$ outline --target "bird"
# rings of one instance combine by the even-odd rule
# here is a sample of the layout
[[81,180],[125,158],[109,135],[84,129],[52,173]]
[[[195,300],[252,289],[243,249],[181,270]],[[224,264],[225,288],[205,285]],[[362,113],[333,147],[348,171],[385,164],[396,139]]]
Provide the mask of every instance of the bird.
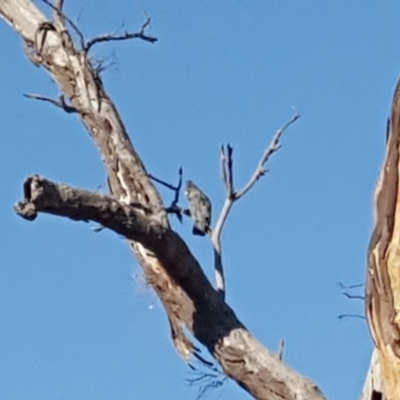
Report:
[[211,202],[207,196],[189,179],[186,184],[185,194],[189,202],[189,209],[190,215],[194,222],[192,233],[195,235],[203,236],[210,231],[211,215],[212,209]]

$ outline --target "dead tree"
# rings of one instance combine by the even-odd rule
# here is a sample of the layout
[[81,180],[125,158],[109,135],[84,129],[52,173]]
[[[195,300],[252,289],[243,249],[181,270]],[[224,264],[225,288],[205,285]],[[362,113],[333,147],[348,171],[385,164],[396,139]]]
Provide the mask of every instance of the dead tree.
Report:
[[[151,20],[146,21],[138,32],[115,35],[102,35],[87,41],[77,26],[62,11],[63,0],[45,1],[53,10],[52,20],[48,20],[30,0],[0,0],[0,15],[22,39],[26,55],[33,64],[44,69],[59,87],[62,95],[56,99],[34,94],[29,97],[49,102],[67,112],[76,114],[99,149],[107,173],[110,196],[102,195],[47,180],[37,175],[30,176],[23,184],[24,197],[14,208],[26,220],[34,220],[39,213],[48,213],[78,221],[93,221],[124,236],[166,311],[174,344],[181,357],[188,362],[193,356],[203,359],[199,352],[185,335],[182,325],[210,352],[226,374],[258,400],[323,400],[324,396],[313,382],[293,370],[282,361],[282,352],[275,354],[262,346],[236,316],[234,312],[225,301],[221,241],[221,233],[232,205],[244,195],[265,172],[265,164],[273,153],[279,149],[279,140],[286,128],[298,118],[297,114],[275,134],[270,145],[265,151],[248,183],[240,190],[235,190],[232,172],[232,147],[221,147],[221,171],[226,190],[226,199],[217,222],[209,234],[214,251],[217,290],[213,288],[186,244],[169,226],[168,211],[181,217],[184,211],[178,206],[180,183],[176,189],[177,196],[171,206],[166,208],[131,141],[117,111],[88,55],[90,50],[96,43],[114,40],[140,39],[152,43],[158,40],[145,32]],[[378,351],[387,400],[400,399],[399,371],[400,343],[398,310],[400,306],[397,241],[399,236],[397,204],[400,130],[400,118],[397,87],[388,132],[388,149],[375,197],[376,214],[375,227],[369,250],[369,263],[366,296],[366,311]],[[370,378],[366,383],[362,400],[384,398],[381,380]],[[379,375],[379,366],[373,357],[372,364],[374,371],[368,377]]]

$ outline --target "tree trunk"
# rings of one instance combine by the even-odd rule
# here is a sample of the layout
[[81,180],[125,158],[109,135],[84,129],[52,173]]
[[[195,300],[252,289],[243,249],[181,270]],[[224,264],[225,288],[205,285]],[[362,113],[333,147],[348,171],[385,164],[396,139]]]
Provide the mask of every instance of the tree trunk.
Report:
[[395,90],[390,117],[388,122],[386,155],[375,191],[374,204],[375,210],[374,227],[368,251],[368,266],[365,289],[365,302],[366,314],[373,339],[376,347],[382,375],[385,395],[388,400],[400,400],[400,246],[400,221],[399,178],[400,112],[400,80]]

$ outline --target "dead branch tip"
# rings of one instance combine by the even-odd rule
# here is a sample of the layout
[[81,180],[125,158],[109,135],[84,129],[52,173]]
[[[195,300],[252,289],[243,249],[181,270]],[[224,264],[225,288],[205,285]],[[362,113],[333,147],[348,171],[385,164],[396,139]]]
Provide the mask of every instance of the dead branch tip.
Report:
[[87,53],[95,44],[104,42],[129,40],[136,39],[140,39],[151,43],[155,43],[158,39],[145,33],[146,29],[150,26],[151,22],[151,18],[147,17],[139,32],[131,33],[127,31],[123,34],[119,34],[115,33],[99,35],[89,40],[86,44],[84,48]]

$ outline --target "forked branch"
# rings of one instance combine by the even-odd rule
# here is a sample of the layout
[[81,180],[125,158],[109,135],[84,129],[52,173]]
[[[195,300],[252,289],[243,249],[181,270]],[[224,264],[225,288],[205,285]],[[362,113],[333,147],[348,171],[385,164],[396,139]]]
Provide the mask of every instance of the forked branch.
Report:
[[140,39],[154,44],[158,39],[145,33],[146,29],[151,25],[151,18],[148,16],[146,20],[143,24],[139,32],[132,33],[127,31],[122,34],[115,33],[99,35],[85,42],[84,35],[77,25],[62,11],[64,0],[55,0],[54,4],[49,0],[41,0],[53,10],[53,19],[55,24],[61,29],[66,29],[65,21],[68,23],[78,36],[80,44],[82,50],[87,53],[94,45],[102,42],[117,41],[136,39]]
[[269,145],[265,150],[256,167],[254,172],[242,189],[235,192],[233,174],[233,148],[229,145],[221,147],[220,154],[221,175],[226,191],[226,197],[217,222],[211,234],[211,239],[214,251],[214,263],[216,286],[219,293],[224,299],[226,290],[222,259],[221,236],[223,228],[233,204],[247,193],[254,185],[267,171],[265,165],[271,156],[273,154],[281,148],[280,139],[283,134],[296,120],[300,118],[300,114],[296,111],[290,120],[283,125],[274,135]]
[[170,206],[165,209],[168,214],[175,214],[180,222],[182,222],[182,215],[185,211],[178,205],[179,201],[180,191],[182,187],[183,170],[181,166],[178,171],[178,175],[179,177],[177,186],[175,186],[156,177],[151,174],[147,175],[154,181],[173,191],[174,195],[174,198]]

